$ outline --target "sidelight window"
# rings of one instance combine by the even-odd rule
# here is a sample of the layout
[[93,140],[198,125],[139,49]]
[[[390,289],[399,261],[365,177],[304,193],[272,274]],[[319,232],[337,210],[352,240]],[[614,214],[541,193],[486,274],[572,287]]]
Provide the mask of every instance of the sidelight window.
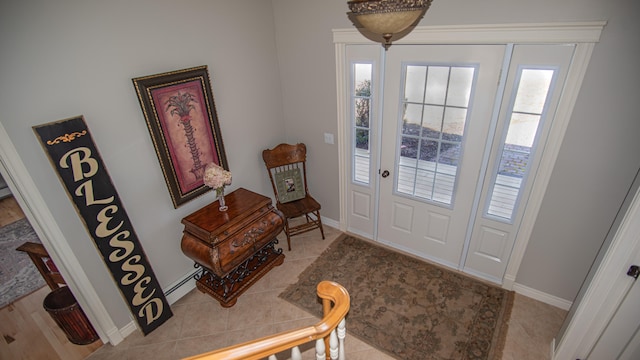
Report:
[[371,154],[370,138],[371,130],[370,125],[372,98],[371,94],[372,84],[373,65],[370,63],[354,63],[352,67],[351,100],[351,107],[352,111],[351,115],[352,129],[352,154],[353,168],[352,180],[357,183],[368,184],[370,180]]
[[512,221],[523,188],[527,179],[531,162],[531,154],[535,153],[536,140],[543,123],[548,96],[551,92],[552,80],[556,71],[552,69],[541,69],[520,67],[516,81],[517,91],[508,113],[510,114],[509,121],[506,125],[506,133],[501,144],[500,159],[493,177],[493,182],[488,200],[486,214],[503,220]]

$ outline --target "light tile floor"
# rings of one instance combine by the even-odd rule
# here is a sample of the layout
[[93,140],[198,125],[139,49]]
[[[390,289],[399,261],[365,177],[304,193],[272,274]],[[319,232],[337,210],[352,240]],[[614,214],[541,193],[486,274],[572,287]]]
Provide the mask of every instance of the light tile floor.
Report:
[[[284,264],[272,270],[238,298],[237,304],[230,308],[223,308],[211,297],[194,290],[172,305],[174,316],[164,325],[145,337],[137,330],[117,346],[105,345],[89,356],[89,360],[115,359],[119,360],[138,359],[178,359],[272,334],[314,324],[318,319],[277,297],[288,284],[296,283],[298,274],[314,261],[341,232],[325,225],[326,240],[322,240],[318,230],[292,238],[292,251],[284,251],[286,258]],[[516,295],[503,356],[503,360],[543,360],[549,358],[550,343],[560,327],[565,316],[565,311],[520,295]],[[347,324],[346,355],[349,360],[386,360],[391,358],[354,337],[349,337]],[[303,355],[308,359],[313,352],[310,344]],[[280,245],[286,248],[286,237],[280,236]]]

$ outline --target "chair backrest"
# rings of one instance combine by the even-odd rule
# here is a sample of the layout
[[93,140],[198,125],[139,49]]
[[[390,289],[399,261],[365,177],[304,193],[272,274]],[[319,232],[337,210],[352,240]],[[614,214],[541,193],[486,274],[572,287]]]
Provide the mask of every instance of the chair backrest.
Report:
[[272,186],[278,202],[283,203],[302,197],[309,193],[307,185],[306,164],[306,145],[302,143],[294,144],[278,144],[274,149],[267,149],[262,152],[262,156],[266,166]]

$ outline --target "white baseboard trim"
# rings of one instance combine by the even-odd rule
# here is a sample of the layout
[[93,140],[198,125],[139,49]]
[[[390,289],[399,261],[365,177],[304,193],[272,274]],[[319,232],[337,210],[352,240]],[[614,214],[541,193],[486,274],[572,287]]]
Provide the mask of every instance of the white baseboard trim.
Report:
[[137,330],[137,326],[135,322],[133,321],[130,322],[130,323],[125,326],[119,331],[123,338],[124,339],[135,331]]
[[572,302],[537,290],[517,283],[513,284],[513,290],[517,293],[534,299],[545,303],[559,308],[565,310],[569,310],[572,304]]
[[340,227],[340,226],[339,222],[333,219],[327,218],[323,216],[321,216],[321,218],[323,225],[327,225],[334,228],[339,229]]
[[137,325],[133,320],[127,324],[123,327],[119,329],[115,328],[115,327],[107,332],[108,341],[111,345],[116,346],[126,339],[125,338],[137,330]]
[[196,287],[196,283],[194,277],[195,274],[202,270],[199,268],[191,271],[185,274],[176,281],[168,286],[168,290],[163,290],[168,303],[173,304],[192,290]]
[[[173,304],[196,287],[193,276],[200,269],[195,269],[185,274],[176,281],[168,286],[168,290],[163,290],[168,303],[171,305]],[[137,330],[136,322],[132,321],[120,329],[113,329],[113,331],[109,331],[107,335],[111,344],[115,346],[125,339],[130,334]]]
[[170,305],[172,305],[173,304],[184,296],[191,291],[196,288],[196,283],[194,279],[193,278],[187,282],[182,286],[178,289],[170,294],[166,295],[167,300]]
[[[104,342],[102,343],[107,343],[107,342],[115,346],[122,342],[126,336],[124,335],[123,334],[123,330],[116,327],[113,327],[113,328],[106,330],[106,339],[100,339]],[[127,327],[132,324],[135,328],[135,325],[132,320],[128,325],[124,326]]]
[[503,279],[502,284],[503,289],[509,290],[513,290],[513,289],[515,282],[515,277],[513,277],[509,275],[505,275]]

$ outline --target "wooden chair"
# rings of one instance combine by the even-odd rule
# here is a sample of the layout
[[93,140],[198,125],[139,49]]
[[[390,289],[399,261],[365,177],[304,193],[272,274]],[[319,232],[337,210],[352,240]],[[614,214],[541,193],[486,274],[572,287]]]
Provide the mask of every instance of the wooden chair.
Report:
[[[291,250],[290,237],[319,228],[323,239],[325,238],[320,214],[321,205],[310,195],[307,185],[306,162],[306,146],[302,143],[294,145],[288,144],[281,144],[272,149],[263,150],[262,154],[277,201],[276,206],[283,214],[285,218],[285,233],[287,237],[288,249]],[[306,221],[302,224],[292,225],[290,220],[304,216]]]

